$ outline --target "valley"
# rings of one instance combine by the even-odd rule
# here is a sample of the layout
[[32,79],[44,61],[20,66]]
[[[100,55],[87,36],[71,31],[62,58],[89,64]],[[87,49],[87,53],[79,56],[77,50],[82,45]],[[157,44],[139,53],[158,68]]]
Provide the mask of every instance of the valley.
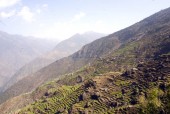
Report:
[[[113,32],[109,34],[105,34],[91,31],[82,33],[77,33],[66,39],[58,43],[40,39],[35,40],[33,37],[25,37],[18,35],[12,35],[4,32],[0,32],[0,61],[0,113],[3,114],[169,114],[170,112],[170,8],[166,8],[143,19],[129,26]],[[89,26],[92,28],[95,26],[83,25],[78,29],[72,29],[72,23],[75,27],[79,23],[81,18],[86,17],[84,21],[88,21],[93,17],[87,18],[86,13],[80,12],[80,14],[75,16],[69,23],[55,23],[54,25],[60,26],[63,24],[65,31],[59,30],[55,32],[61,36],[64,32],[64,35],[69,35],[73,30],[83,31]],[[97,21],[94,25],[96,26],[105,23],[102,21]],[[50,9],[47,4],[42,11],[47,11]],[[97,29],[104,30],[101,26]],[[90,10],[89,14],[94,12]],[[39,15],[41,12],[39,9]],[[52,34],[52,31],[48,32]]]

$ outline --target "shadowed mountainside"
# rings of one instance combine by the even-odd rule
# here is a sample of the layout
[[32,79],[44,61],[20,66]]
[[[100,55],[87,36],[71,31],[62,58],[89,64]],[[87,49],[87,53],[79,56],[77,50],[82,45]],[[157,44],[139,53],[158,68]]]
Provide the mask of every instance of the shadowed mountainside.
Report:
[[76,34],[69,38],[63,41],[56,45],[54,49],[51,51],[37,58],[25,65],[15,73],[9,81],[3,86],[2,91],[4,91],[12,85],[25,77],[32,74],[36,72],[42,68],[61,58],[64,57],[68,56],[79,50],[84,45],[104,36],[104,34],[93,32],[87,32],[83,34]]
[[54,42],[51,42],[47,40],[35,38],[29,37],[25,37],[17,35],[11,35],[7,33],[3,32],[0,31],[0,87],[2,87],[12,76],[17,70],[27,63],[39,56],[50,50],[55,46]]

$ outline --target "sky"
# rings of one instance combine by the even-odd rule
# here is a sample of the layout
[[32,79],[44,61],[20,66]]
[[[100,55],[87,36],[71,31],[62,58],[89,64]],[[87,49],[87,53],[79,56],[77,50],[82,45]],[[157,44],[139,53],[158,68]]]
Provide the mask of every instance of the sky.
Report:
[[0,0],[0,30],[12,34],[18,34],[26,36],[33,36],[41,38],[55,39],[61,41],[72,36],[77,33],[83,33],[89,31],[91,31],[108,34],[115,32],[131,25],[157,12],[166,8],[170,7],[170,0]]

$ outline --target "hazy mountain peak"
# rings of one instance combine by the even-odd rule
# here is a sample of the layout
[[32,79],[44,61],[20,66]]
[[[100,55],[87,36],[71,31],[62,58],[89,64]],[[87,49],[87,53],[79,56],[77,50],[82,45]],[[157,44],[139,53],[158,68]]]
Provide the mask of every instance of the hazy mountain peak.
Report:
[[59,59],[63,57],[70,56],[68,55],[72,54],[80,49],[81,49],[81,47],[88,43],[97,39],[104,36],[102,35],[104,34],[96,33],[95,34],[92,32],[90,33],[87,34],[89,35],[84,34],[80,34],[78,33],[67,39],[63,41],[56,45],[56,47],[51,51],[37,58],[23,66],[19,71],[14,74],[14,75],[10,80],[10,81],[5,84],[2,90],[4,91],[5,90],[11,86],[13,84],[25,77],[33,73],[34,73],[40,69]]
[[48,41],[41,39],[29,37],[24,37],[20,35],[14,35],[6,33],[7,32],[0,31],[0,69],[0,88],[6,81],[10,80],[9,79],[16,71],[27,63],[44,53],[53,48],[54,44],[53,42]]

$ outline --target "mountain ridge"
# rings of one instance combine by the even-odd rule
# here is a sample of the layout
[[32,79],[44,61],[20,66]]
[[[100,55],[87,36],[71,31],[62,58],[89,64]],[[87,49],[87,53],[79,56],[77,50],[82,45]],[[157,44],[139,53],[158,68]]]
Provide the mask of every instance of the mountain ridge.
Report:
[[69,38],[59,43],[50,51],[37,58],[36,58],[32,61],[25,65],[15,73],[11,79],[3,86],[2,90],[4,91],[12,85],[23,78],[34,73],[40,69],[59,59],[63,57],[65,57],[75,52],[79,49],[85,44],[86,44],[103,36],[105,35],[100,33],[90,31],[92,32],[88,32],[81,34],[76,34]]
[[52,42],[48,41],[48,40],[29,37],[25,37],[18,35],[12,35],[5,32],[0,31],[0,41],[1,39],[0,46],[0,62],[1,60],[0,68],[1,74],[0,72],[1,77],[0,81],[0,87],[7,81],[8,81],[11,76],[21,67],[28,62],[46,52],[52,48],[53,48],[54,44],[54,42]]
[[[106,68],[106,71],[113,70],[114,68],[119,71],[128,69],[128,68],[118,67],[120,65],[129,66],[129,69],[133,67],[133,66],[138,63],[134,63],[141,60],[147,58],[153,58],[161,54],[165,54],[169,52],[169,34],[170,18],[168,14],[170,14],[170,8],[162,11],[151,16],[151,17],[147,18],[142,21],[137,23],[132,26],[107,36],[97,40],[85,46],[80,50],[72,55],[68,57],[66,57],[51,64],[47,67],[41,70],[35,74],[33,74],[31,78],[26,77],[26,78],[22,80],[11,88],[7,90],[4,96],[10,95],[10,92],[14,93],[14,96],[30,91],[34,88],[38,87],[40,85],[46,81],[51,79],[58,78],[57,76],[72,72],[81,68],[85,65],[93,64],[97,58],[102,62],[96,65],[95,68],[99,68],[100,73],[96,70],[94,74],[102,74]],[[140,60],[136,59],[139,54]],[[23,88],[17,88],[22,85]],[[107,56],[111,58],[109,60]],[[107,66],[105,68],[101,66]],[[39,76],[39,79],[35,78]],[[149,23],[147,22],[149,18]],[[113,54],[113,59],[112,57]]]

